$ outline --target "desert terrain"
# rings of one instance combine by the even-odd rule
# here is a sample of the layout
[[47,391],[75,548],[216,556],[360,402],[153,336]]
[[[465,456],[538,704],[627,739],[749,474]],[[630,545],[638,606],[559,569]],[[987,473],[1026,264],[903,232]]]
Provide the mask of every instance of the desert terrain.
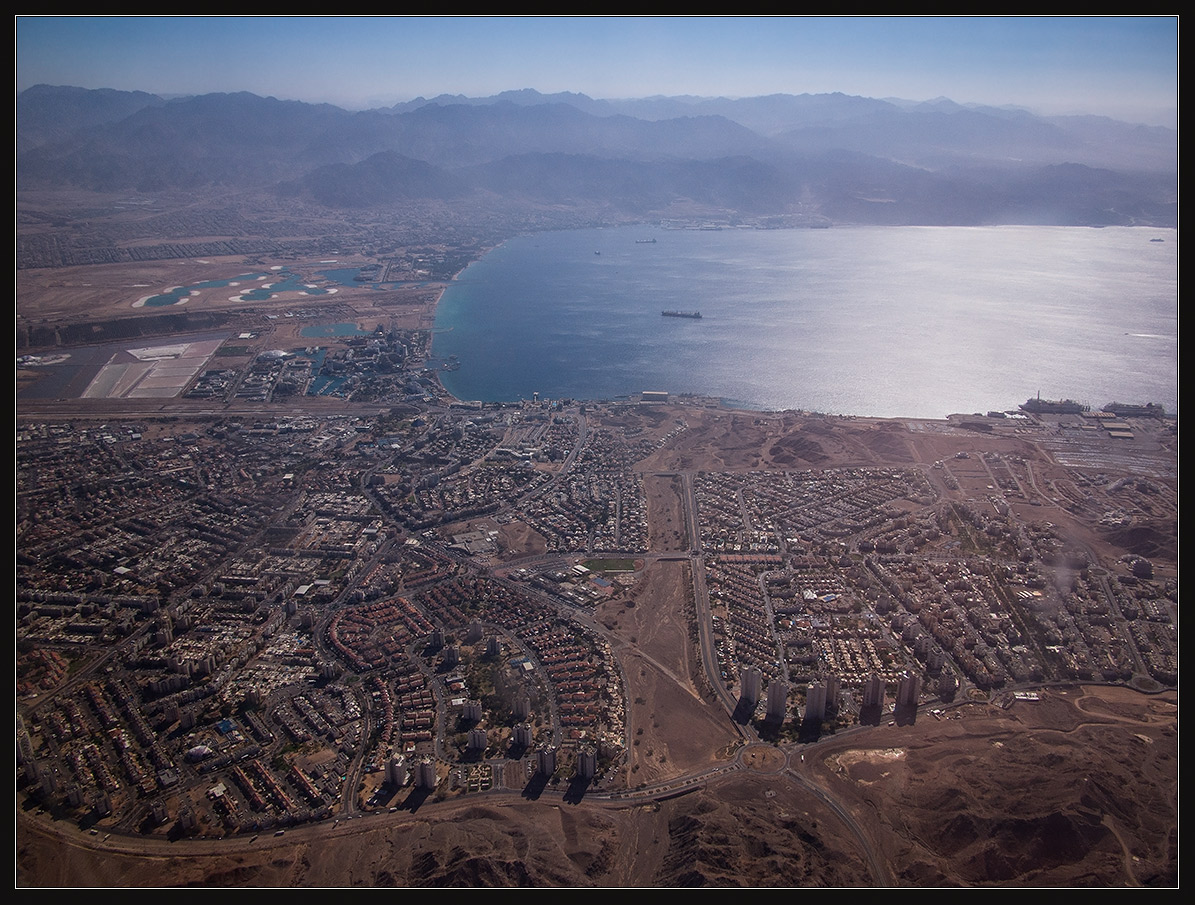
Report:
[[[1150,697],[1122,689],[1077,687],[1046,691],[1039,701],[1011,705],[963,704],[904,727],[877,727],[813,745],[752,759],[738,751],[739,768],[699,783],[688,793],[626,803],[585,799],[573,804],[513,795],[475,796],[425,805],[412,814],[384,815],[337,826],[292,830],[282,839],[166,843],[98,841],[71,828],[47,826],[18,812],[17,877],[19,886],[57,887],[230,886],[285,887],[472,886],[743,886],[747,887],[1000,886],[1163,887],[1177,885],[1177,696]],[[731,761],[701,720],[695,725],[666,724],[664,737],[676,739],[674,772]]]

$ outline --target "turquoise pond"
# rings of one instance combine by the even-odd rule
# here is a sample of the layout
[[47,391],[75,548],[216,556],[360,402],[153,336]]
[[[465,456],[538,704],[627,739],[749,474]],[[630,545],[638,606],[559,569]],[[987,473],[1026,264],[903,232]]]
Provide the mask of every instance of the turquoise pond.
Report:
[[267,278],[269,274],[248,274],[228,279],[205,281],[185,286],[177,287],[145,299],[143,304],[148,307],[162,307],[180,304],[190,297],[194,293],[205,289],[224,288],[247,282],[254,282]]
[[145,299],[140,303],[147,307],[164,307],[181,304],[200,291],[224,288],[235,288],[239,290],[237,297],[243,301],[265,301],[283,293],[298,292],[308,296],[319,296],[333,294],[336,290],[317,287],[305,282],[299,275],[286,271],[269,273],[253,273],[220,280],[210,280],[173,288]]
[[[227,288],[238,288],[237,300],[249,302],[266,301],[284,293],[300,293],[307,296],[324,296],[334,294],[339,286],[380,290],[401,284],[394,282],[361,281],[356,278],[361,272],[359,267],[323,269],[315,273],[315,280],[333,285],[330,289],[306,282],[300,275],[284,270],[265,273],[250,273],[226,279],[204,281],[172,288],[141,300],[136,307],[165,307],[184,303],[192,296],[204,290]],[[326,334],[331,335],[353,335],[349,334]]]
[[244,301],[264,301],[286,292],[299,292],[308,296],[320,296],[332,294],[335,290],[319,288],[303,281],[298,275],[285,271],[275,275],[275,279],[264,282],[259,286],[239,294],[240,299]]

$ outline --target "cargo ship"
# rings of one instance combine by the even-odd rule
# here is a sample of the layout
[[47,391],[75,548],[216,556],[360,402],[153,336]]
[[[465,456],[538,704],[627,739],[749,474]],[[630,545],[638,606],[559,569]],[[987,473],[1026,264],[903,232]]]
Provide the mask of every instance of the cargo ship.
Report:
[[672,310],[665,310],[660,313],[665,317],[676,317],[694,319],[702,319],[702,314],[698,311],[691,311],[691,312]]
[[1036,398],[1031,398],[1018,407],[1025,412],[1043,414],[1081,414],[1088,411],[1090,407],[1070,399],[1060,400],[1042,400],[1039,393]]

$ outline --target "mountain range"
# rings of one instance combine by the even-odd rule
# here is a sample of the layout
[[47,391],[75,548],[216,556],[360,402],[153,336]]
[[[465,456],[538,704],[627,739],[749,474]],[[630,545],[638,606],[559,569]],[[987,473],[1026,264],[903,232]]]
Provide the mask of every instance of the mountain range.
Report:
[[151,94],[38,85],[19,93],[16,104],[17,194],[63,190],[106,193],[185,193],[203,198],[235,192],[262,194],[339,211],[395,209],[416,201],[456,204],[484,201],[490,209],[552,207],[630,219],[691,214],[737,218],[784,218],[797,223],[1143,225],[1177,225],[1177,131],[1094,117],[1039,117],[1023,110],[960,105],[945,99],[915,103],[834,94],[769,96],[742,99],[675,97],[604,101],[573,93],[545,95],[528,89],[484,98],[444,96],[364,111],[237,93],[166,99]]

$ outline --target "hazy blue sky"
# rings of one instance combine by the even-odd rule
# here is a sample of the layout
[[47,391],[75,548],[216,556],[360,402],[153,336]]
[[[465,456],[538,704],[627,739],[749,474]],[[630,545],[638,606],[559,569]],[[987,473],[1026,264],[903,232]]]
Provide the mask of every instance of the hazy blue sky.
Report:
[[17,17],[17,91],[39,83],[181,94],[238,91],[360,108],[444,93],[484,96],[511,89],[533,88],[542,92],[575,91],[599,98],[641,97],[656,94],[743,96],[832,92],[920,100],[945,96],[962,103],[1015,104],[1046,113],[1098,113],[1132,121],[1177,125],[1178,19],[1170,17],[389,17]]

